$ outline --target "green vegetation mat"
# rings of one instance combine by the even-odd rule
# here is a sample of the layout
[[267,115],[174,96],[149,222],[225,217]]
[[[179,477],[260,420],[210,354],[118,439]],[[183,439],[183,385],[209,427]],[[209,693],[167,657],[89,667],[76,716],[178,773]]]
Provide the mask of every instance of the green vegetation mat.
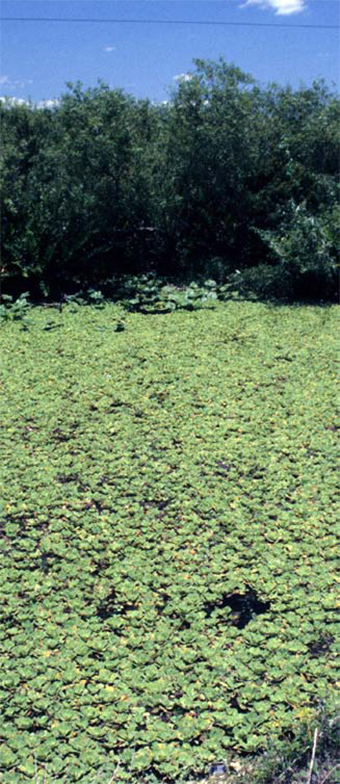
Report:
[[1,755],[4,784],[27,782],[46,770],[45,782],[59,781],[107,784],[111,777],[128,782],[178,781],[208,772],[211,763],[265,748],[269,739],[289,738],[302,721],[312,721],[317,704],[333,704],[337,676],[335,650],[337,477],[336,360],[338,313],[336,307],[276,308],[257,303],[231,302],[206,310],[158,315],[125,314],[125,329],[115,327],[122,318],[121,307],[108,304],[101,308],[68,306],[62,311],[33,308],[29,326],[8,320],[1,329],[3,401],[1,447],[2,518],[1,645]]

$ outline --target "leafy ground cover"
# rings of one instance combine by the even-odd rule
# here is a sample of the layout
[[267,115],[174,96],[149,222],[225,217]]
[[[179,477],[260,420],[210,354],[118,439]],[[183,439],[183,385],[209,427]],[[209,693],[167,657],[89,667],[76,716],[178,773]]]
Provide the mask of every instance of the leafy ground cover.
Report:
[[337,456],[336,385],[337,309],[333,307],[272,307],[259,303],[217,302],[213,309],[149,315],[123,312],[120,306],[79,307],[73,302],[62,309],[33,308],[26,322],[8,318],[1,327],[2,351],[1,518],[1,707],[0,750],[4,784],[22,784],[43,775],[46,782],[124,781],[133,783],[178,782],[206,774],[214,763],[228,763],[238,755],[250,755],[293,737],[302,723],[312,727],[319,702],[333,708],[337,677],[335,651],[336,642],[337,556],[335,526],[339,511],[335,465]]

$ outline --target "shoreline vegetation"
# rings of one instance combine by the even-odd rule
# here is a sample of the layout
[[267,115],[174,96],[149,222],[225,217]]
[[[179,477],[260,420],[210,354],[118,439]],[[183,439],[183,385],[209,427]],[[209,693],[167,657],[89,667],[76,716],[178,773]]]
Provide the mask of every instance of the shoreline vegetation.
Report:
[[231,282],[241,295],[290,302],[336,302],[338,286],[339,230],[339,96],[322,81],[295,90],[275,84],[263,85],[233,64],[196,59],[191,70],[169,93],[169,100],[161,105],[135,98],[121,90],[112,90],[100,80],[96,88],[84,89],[81,83],[70,84],[52,108],[2,102],[0,108],[2,135],[1,166],[1,281],[3,294],[17,298],[27,290],[33,301],[50,301],[92,289],[114,297],[118,279],[148,276],[181,286],[212,279],[220,286]]

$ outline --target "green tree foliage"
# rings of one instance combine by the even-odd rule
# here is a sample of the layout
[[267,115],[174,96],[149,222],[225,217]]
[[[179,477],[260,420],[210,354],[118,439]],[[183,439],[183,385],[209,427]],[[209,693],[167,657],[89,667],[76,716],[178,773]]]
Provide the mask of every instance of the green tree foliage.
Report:
[[[111,272],[116,271],[125,260],[133,257],[135,265],[143,243],[143,223],[148,217],[149,168],[147,146],[153,133],[154,119],[147,102],[136,102],[119,92],[110,91],[105,85],[83,92],[80,85],[70,86],[71,92],[62,98],[58,109],[41,111],[30,107],[17,107],[3,110],[4,140],[3,237],[4,241],[3,274],[13,280],[18,272],[45,294],[56,294],[66,285],[81,286],[96,283]],[[13,200],[13,183],[15,179],[15,196]]]
[[165,167],[173,176],[167,178],[164,203],[166,225],[180,263],[190,275],[198,271],[209,272],[209,261],[221,259],[223,268],[235,265],[242,242],[241,236],[247,229],[247,206],[248,198],[247,179],[254,166],[254,148],[256,144],[252,122],[252,98],[248,88],[254,81],[237,68],[222,62],[216,65],[197,60],[195,73],[186,81],[181,82],[173,97],[169,126],[168,146]]
[[71,85],[54,108],[41,110],[34,106],[2,105],[2,275],[6,292],[17,294],[28,287],[34,296],[52,296],[91,286],[102,287],[117,274],[155,273],[189,280],[202,275],[224,282],[236,269],[241,269],[240,284],[247,278],[256,281],[260,294],[282,294],[278,285],[283,268],[288,281],[285,294],[290,297],[333,297],[336,285],[336,246],[338,192],[339,100],[322,81],[294,91],[289,87],[261,86],[250,75],[221,60],[215,62],[196,60],[192,72],[177,84],[165,106],[137,100],[100,82],[96,88],[84,90],[81,84]]

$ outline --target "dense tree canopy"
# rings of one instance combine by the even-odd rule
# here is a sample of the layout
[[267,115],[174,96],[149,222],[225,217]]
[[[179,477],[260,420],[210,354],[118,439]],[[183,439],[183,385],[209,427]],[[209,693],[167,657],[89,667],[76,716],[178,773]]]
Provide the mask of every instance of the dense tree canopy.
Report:
[[156,105],[115,90],[100,82],[96,88],[84,90],[81,84],[70,85],[54,109],[4,103],[1,107],[2,135],[2,275],[4,290],[15,293],[28,288],[34,297],[54,297],[63,292],[91,286],[107,286],[116,275],[151,271],[166,277],[192,278],[203,274],[223,281],[238,268],[243,287],[251,286],[261,294],[306,298],[333,298],[336,287],[338,199],[339,99],[322,81],[296,90],[276,85],[263,86],[232,64],[196,60],[190,77],[176,85],[167,104]]

